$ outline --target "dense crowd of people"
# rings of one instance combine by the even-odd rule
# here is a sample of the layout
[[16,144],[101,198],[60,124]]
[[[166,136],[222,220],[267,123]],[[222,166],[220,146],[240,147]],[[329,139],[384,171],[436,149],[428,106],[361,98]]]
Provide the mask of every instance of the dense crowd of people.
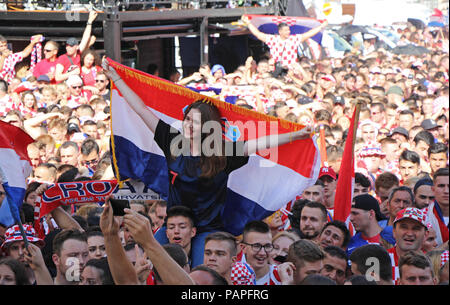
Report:
[[[448,284],[449,260],[448,244],[449,200],[448,152],[449,138],[449,81],[448,27],[440,30],[437,36],[430,27],[420,31],[411,25],[400,31],[403,43],[429,48],[430,52],[419,55],[395,54],[386,49],[374,49],[372,44],[366,43],[339,58],[324,57],[316,60],[297,56],[297,46],[327,26],[327,22],[302,35],[292,35],[287,24],[279,24],[279,36],[260,33],[244,15],[242,23],[271,50],[257,61],[251,56],[234,71],[227,72],[222,65],[202,65],[197,72],[183,78],[176,70],[170,77],[170,81],[239,106],[314,128],[317,133],[323,130],[326,143],[326,155],[317,182],[300,194],[297,200],[265,219],[247,223],[241,237],[217,230],[202,238],[200,264],[198,253],[193,257],[193,239],[198,235],[196,214],[186,206],[168,206],[164,200],[132,201],[124,217],[114,217],[109,200],[102,206],[96,203],[58,207],[44,218],[45,239],[39,238],[33,228],[35,201],[52,183],[95,180],[114,180],[110,149],[110,79],[119,85],[120,77],[101,65],[98,52],[90,48],[95,41],[90,28],[98,13],[91,12],[82,39],[68,38],[65,44],[65,53],[58,57],[59,43],[36,35],[23,51],[12,53],[4,36],[0,36],[0,119],[26,131],[36,141],[27,147],[32,170],[21,211],[27,246],[17,225],[6,227],[0,223],[1,256],[0,261],[0,284],[25,285],[77,284],[94,285],[132,284],[139,285],[179,284],[244,285],[425,285]],[[351,117],[358,103],[360,110],[355,147],[355,181],[350,219],[352,227],[333,219],[336,187]],[[168,243],[161,243],[155,237],[163,226]],[[6,193],[0,183],[0,205]],[[22,64],[30,56],[31,65]],[[378,269],[371,268],[376,260]]]

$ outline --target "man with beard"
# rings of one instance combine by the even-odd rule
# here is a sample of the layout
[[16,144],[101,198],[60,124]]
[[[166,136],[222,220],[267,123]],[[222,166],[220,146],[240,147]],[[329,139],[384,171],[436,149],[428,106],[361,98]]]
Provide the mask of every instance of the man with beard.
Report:
[[427,229],[425,221],[425,216],[418,208],[409,207],[398,212],[396,219],[394,220],[393,231],[394,237],[396,240],[396,245],[387,251],[390,255],[393,269],[393,279],[395,284],[398,285],[400,277],[399,268],[399,261],[404,255],[410,251],[418,252],[420,250],[426,235]]
[[313,241],[317,240],[324,226],[327,222],[327,211],[324,205],[317,202],[307,202],[303,208],[301,213],[300,220],[300,230],[305,239],[308,239]]

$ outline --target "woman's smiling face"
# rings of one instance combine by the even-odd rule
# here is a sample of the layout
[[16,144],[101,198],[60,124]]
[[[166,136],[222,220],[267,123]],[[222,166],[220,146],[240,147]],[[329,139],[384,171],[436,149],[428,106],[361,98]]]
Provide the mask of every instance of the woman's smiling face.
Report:
[[185,137],[187,138],[200,137],[201,133],[201,113],[198,109],[194,108],[192,108],[186,116],[184,120],[183,121],[183,132]]

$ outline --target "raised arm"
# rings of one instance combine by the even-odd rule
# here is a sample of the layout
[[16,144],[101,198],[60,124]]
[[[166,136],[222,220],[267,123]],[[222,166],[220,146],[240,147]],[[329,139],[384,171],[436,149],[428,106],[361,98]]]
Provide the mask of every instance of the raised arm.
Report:
[[321,31],[328,25],[328,21],[326,19],[321,25],[301,35],[301,42],[303,42],[310,38],[314,36]]
[[194,285],[195,283],[185,270],[180,267],[170,256],[153,236],[150,223],[144,216],[130,209],[125,209],[124,223],[136,242],[143,247],[148,257],[157,271],[165,285]]
[[194,81],[198,81],[202,79],[202,75],[198,72],[196,72],[189,76],[182,79],[177,82],[178,85],[186,86],[187,85],[191,82]]
[[263,42],[266,43],[269,37],[270,36],[266,34],[261,32],[252,24],[251,23],[248,17],[249,16],[243,15],[241,18],[241,20],[244,24],[250,31],[254,36]]
[[29,243],[26,251],[25,252],[24,258],[27,263],[33,271],[37,286],[38,285],[53,285],[54,283],[50,273],[44,261],[41,250],[39,247],[31,243]]
[[[84,231],[77,221],[69,214],[60,207],[58,207],[52,211],[51,214],[57,225],[62,229],[74,229],[78,230],[82,232]],[[43,182],[36,190],[37,195],[42,195],[48,188],[48,184],[44,183]]]
[[30,44],[26,45],[28,46],[24,48],[26,49],[23,49],[22,54],[23,58],[24,58],[28,57],[31,53],[33,49],[34,45],[35,45],[41,41],[42,35],[35,35],[32,40]]
[[275,135],[271,135],[258,138],[245,142],[244,149],[244,155],[247,156],[251,155],[259,151],[274,148],[294,141],[303,139],[307,139],[311,137],[312,128],[308,126],[298,131]]
[[31,118],[24,121],[24,125],[25,129],[29,128],[36,127],[40,126],[44,121],[53,119],[58,117],[59,118],[64,118],[64,115],[60,113],[56,112],[50,112],[52,113],[48,113]]
[[62,64],[58,63],[55,68],[55,79],[57,82],[61,82],[66,80],[68,79],[70,75],[79,75],[80,73],[80,67],[77,67],[69,72],[64,73],[64,67]]
[[105,203],[103,212],[100,218],[100,227],[104,235],[106,253],[108,262],[114,282],[118,285],[138,285],[139,283],[138,277],[132,264],[127,257],[124,249],[122,245],[118,234],[119,228],[118,222],[114,218],[112,208],[108,199]]
[[79,51],[82,53],[88,48],[91,40],[92,24],[96,18],[98,14],[96,11],[90,11],[89,13],[88,22],[87,22],[85,30],[84,29],[83,35],[81,41],[79,45]]
[[0,55],[0,71],[2,71],[3,70],[4,62],[8,56],[12,54],[11,50],[7,49],[5,49]]
[[118,88],[130,107],[138,114],[150,130],[155,133],[156,129],[159,119],[152,111],[147,108],[145,104],[137,94],[133,90],[129,88],[127,84],[123,81],[115,70],[108,63],[104,58],[102,66],[106,75],[113,81],[117,88]]

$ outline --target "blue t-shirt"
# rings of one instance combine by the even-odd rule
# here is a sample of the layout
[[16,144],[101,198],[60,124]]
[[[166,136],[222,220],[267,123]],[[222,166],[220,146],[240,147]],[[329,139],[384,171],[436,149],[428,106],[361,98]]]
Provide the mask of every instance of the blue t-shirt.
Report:
[[393,237],[392,228],[393,227],[389,226],[385,228],[379,233],[379,234],[373,237],[369,238],[365,238],[362,234],[363,233],[359,232],[352,237],[348,245],[347,250],[347,255],[350,256],[350,255],[355,249],[368,244],[380,244],[380,238],[382,238],[389,243],[393,245],[395,245],[395,240]]
[[201,157],[184,154],[174,157],[171,152],[171,143],[175,138],[180,136],[180,132],[161,120],[160,119],[156,129],[154,139],[165,155],[169,173],[169,191],[167,209],[177,205],[182,205],[191,208],[195,215],[195,224],[199,233],[215,230],[224,230],[221,218],[221,215],[226,198],[227,190],[227,183],[229,175],[232,171],[245,165],[248,161],[248,156],[243,156],[243,147],[244,142],[225,142],[225,145],[232,145],[233,156],[226,156],[226,164],[225,168],[213,177],[209,178],[201,177]]

